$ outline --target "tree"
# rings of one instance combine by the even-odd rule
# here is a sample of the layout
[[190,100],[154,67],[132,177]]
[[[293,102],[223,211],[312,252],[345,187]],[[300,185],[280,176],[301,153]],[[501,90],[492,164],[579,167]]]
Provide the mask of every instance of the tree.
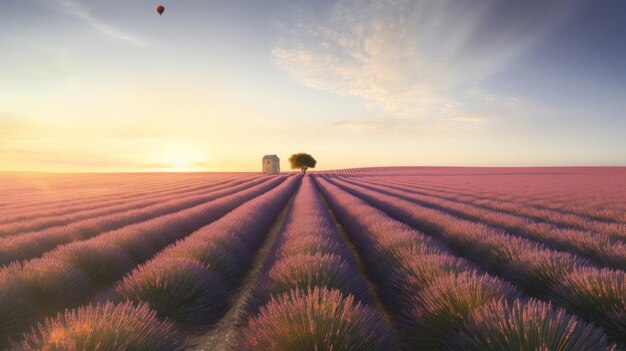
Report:
[[310,155],[305,153],[298,153],[292,155],[289,159],[291,169],[300,169],[304,175],[308,168],[315,168],[316,164],[316,160]]

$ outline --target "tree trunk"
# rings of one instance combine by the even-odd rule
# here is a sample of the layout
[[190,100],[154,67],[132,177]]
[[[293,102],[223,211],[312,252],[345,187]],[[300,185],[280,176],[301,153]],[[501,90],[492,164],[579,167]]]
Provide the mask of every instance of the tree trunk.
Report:
[[305,175],[306,173],[306,167],[302,167],[301,170],[302,170],[302,174]]

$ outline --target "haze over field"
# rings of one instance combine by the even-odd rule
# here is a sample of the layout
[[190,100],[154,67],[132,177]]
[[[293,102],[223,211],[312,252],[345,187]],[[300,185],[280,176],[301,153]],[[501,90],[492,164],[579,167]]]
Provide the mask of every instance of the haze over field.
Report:
[[[317,169],[399,165],[537,166],[626,164],[626,73],[625,4],[622,0],[497,1],[485,0],[459,2],[451,0],[389,1],[377,0],[163,1],[7,0],[0,12],[0,171],[257,171],[261,155],[276,154],[284,161],[293,152],[307,151],[319,160]],[[161,3],[166,9],[162,17],[154,9]]]

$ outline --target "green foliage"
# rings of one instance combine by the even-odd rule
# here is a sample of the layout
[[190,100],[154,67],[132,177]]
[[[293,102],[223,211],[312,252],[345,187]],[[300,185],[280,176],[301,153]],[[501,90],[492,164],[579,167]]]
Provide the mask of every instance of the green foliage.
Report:
[[292,169],[300,169],[304,175],[308,168],[315,168],[316,164],[316,160],[310,155],[305,153],[298,153],[293,155],[289,158],[289,162]]

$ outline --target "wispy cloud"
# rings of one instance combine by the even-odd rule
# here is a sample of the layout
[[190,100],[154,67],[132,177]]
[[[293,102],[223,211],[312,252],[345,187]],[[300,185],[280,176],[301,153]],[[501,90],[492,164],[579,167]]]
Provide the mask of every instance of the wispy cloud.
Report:
[[81,3],[75,0],[52,0],[59,6],[60,10],[67,14],[82,20],[97,30],[110,37],[116,39],[143,46],[147,44],[146,43],[116,27],[102,21],[93,16],[87,8]]
[[[286,37],[281,39],[273,50],[273,60],[296,80],[309,87],[332,92],[339,95],[360,97],[366,101],[369,107],[382,110],[381,117],[386,123],[392,120],[440,120],[445,119],[474,124],[484,124],[488,117],[477,114],[484,105],[511,103],[506,97],[498,97],[481,88],[481,82],[502,70],[545,38],[572,7],[572,2],[556,0],[549,2],[515,2],[492,0],[461,2],[454,0],[340,0],[324,20],[314,19],[298,23]],[[374,128],[377,122],[368,117],[365,121],[342,121],[338,124]]]

